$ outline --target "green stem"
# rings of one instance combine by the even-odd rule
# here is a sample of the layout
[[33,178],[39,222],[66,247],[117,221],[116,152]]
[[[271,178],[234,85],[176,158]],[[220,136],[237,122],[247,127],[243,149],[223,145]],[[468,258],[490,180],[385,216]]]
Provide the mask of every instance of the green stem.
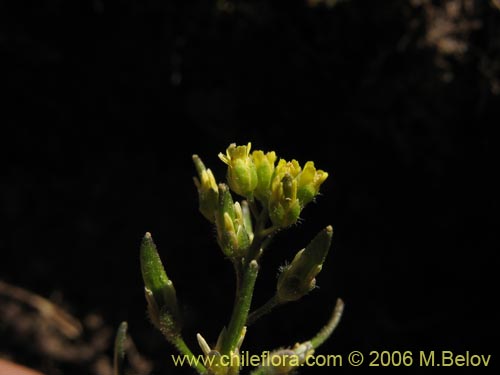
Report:
[[272,226],[268,228],[265,228],[268,218],[268,209],[264,207],[258,215],[256,222],[253,241],[248,250],[245,259],[245,264],[247,265],[253,260],[257,259],[259,255],[260,250],[263,249],[263,243],[272,235],[277,231],[276,227]]
[[235,301],[237,301],[238,296],[241,285],[243,272],[242,263],[242,262],[241,258],[233,258],[232,261],[234,268],[236,278],[235,297]]
[[190,365],[192,367],[201,375],[206,374],[207,370],[194,354],[191,351],[181,336],[177,336],[174,338],[170,338],[169,340],[176,348],[182,355],[186,357],[187,361]]
[[258,220],[259,216],[260,216],[258,207],[254,198],[252,201],[248,201],[248,205],[252,214],[253,215],[255,220]]
[[317,348],[325,342],[333,332],[337,326],[343,313],[344,305],[343,301],[339,298],[336,303],[334,310],[330,319],[328,322],[314,338],[310,340],[313,347],[315,349]]
[[278,229],[274,226],[271,226],[271,227],[264,229],[260,231],[259,236],[264,239],[266,239],[275,234],[277,230]]
[[255,202],[248,203],[254,216],[256,221],[254,228],[254,237],[250,246],[247,251],[247,255],[245,258],[245,267],[253,260],[260,249],[263,238],[261,236],[262,229],[263,229],[267,220],[267,209],[263,209],[259,212]]
[[261,250],[265,249],[274,235],[277,231],[276,227],[273,226],[268,228],[260,230],[261,231],[256,232],[254,238],[245,258],[245,263],[248,264],[253,260],[258,260],[261,254]]
[[260,212],[258,218],[257,216],[256,222],[255,229],[257,233],[261,232],[265,227],[268,220],[268,214],[269,212],[267,207],[264,207]]
[[257,320],[263,316],[269,313],[276,307],[281,304],[276,296],[273,296],[272,298],[268,300],[265,304],[261,306],[249,314],[247,321],[247,326],[251,325],[252,324]]
[[241,334],[246,323],[252,299],[253,292],[258,272],[258,265],[256,261],[252,261],[245,270],[241,285],[234,308],[229,325],[222,343],[221,354],[224,355],[229,355],[235,348],[241,336]]
[[251,211],[255,219],[254,233],[254,237],[252,243],[247,251],[247,255],[245,258],[245,267],[253,260],[258,260],[261,252],[267,245],[272,237],[277,231],[279,228],[273,226],[266,228],[267,223],[269,218],[268,217],[269,212],[267,207],[265,205],[260,211],[255,201],[248,203]]

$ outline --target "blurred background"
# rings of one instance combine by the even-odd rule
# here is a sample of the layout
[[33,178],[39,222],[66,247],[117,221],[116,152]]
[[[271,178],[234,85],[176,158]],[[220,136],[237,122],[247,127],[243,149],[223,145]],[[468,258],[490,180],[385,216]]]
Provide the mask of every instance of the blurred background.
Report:
[[[302,0],[281,2],[266,0],[135,0],[26,1],[0,2],[1,127],[0,154],[0,355],[50,374],[108,374],[113,334],[121,321],[127,320],[138,352],[131,365],[135,374],[191,373],[190,369],[174,369],[169,355],[175,353],[147,320],[138,257],[139,243],[146,230],[152,233],[185,312],[185,340],[196,349],[195,333],[200,332],[212,344],[231,313],[233,294],[233,270],[216,245],[214,231],[198,211],[191,154],[197,153],[222,181],[226,170],[216,155],[232,143],[252,143],[254,149],[273,150],[284,159],[311,160],[330,173],[319,198],[302,212],[303,223],[277,236],[263,261],[254,299],[256,307],[273,294],[278,269],[328,223],[334,226],[333,248],[318,279],[319,288],[301,300],[278,309],[248,330],[245,350],[256,353],[310,339],[328,319],[338,296],[347,303],[339,328],[317,354],[346,354],[357,349],[368,357],[369,351],[448,350],[493,356],[488,373],[498,364],[498,311],[492,306],[498,289],[498,231],[492,220],[498,208],[492,129],[498,126],[500,115],[500,2],[461,0],[439,1]],[[34,295],[72,315],[69,323],[59,310],[41,314]],[[354,372],[345,362],[343,367],[307,369],[304,373]],[[422,372],[417,365],[397,370],[409,374]],[[425,371],[441,373],[444,369],[430,368]]]

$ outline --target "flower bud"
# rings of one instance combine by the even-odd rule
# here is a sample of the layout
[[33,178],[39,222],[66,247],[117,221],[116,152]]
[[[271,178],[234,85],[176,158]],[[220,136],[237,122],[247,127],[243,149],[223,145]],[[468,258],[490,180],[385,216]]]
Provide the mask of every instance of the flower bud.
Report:
[[228,167],[227,178],[229,186],[234,192],[251,200],[253,200],[253,194],[258,182],[257,177],[257,171],[253,161],[249,154],[251,147],[251,142],[246,146],[237,146],[233,142],[227,149],[225,155],[219,152],[219,157]]
[[276,296],[281,303],[285,302],[298,300],[315,288],[316,284],[315,277],[321,270],[330,247],[333,231],[330,225],[323,230],[307,245],[305,249],[300,250],[296,255],[290,265],[286,266],[280,275],[278,280]]
[[312,201],[315,196],[319,193],[319,189],[322,183],[327,179],[328,173],[321,170],[316,170],[312,161],[308,161],[305,165],[303,169],[297,177],[298,184],[297,185],[297,196],[301,203],[302,207]]
[[268,206],[270,219],[274,225],[281,228],[285,228],[296,223],[300,215],[301,207],[299,200],[297,198],[297,182],[296,177],[300,172],[300,166],[296,160],[292,160],[292,162],[287,162],[281,158],[275,170],[271,185],[271,192]]
[[265,204],[267,204],[271,191],[271,182],[275,167],[274,165],[277,157],[274,151],[264,154],[264,152],[259,150],[255,150],[252,154],[253,161],[255,165],[257,174],[257,186],[255,190],[255,197]]
[[251,243],[251,238],[249,232],[253,234],[250,227],[247,229],[245,224],[246,220],[239,202],[233,203],[230,191],[225,184],[219,184],[219,205],[216,216],[217,237],[219,245],[226,256],[231,257],[239,257],[244,256]]
[[280,183],[274,186],[269,203],[269,216],[274,226],[285,228],[296,223],[299,217],[301,209],[300,204],[296,196],[297,187],[296,182],[289,174],[285,174]]
[[201,160],[197,155],[193,155],[193,160],[199,177],[194,177],[194,182],[198,191],[199,199],[199,210],[210,222],[215,223],[215,210],[217,209],[218,201],[218,187],[213,174],[210,169],[207,169]]
[[140,255],[141,269],[144,282],[149,314],[152,321],[160,330],[166,334],[175,334],[180,332],[180,315],[177,302],[176,293],[173,283],[168,277],[166,273],[150,233],[148,231],[141,242]]
[[321,170],[316,170],[313,162],[307,162],[302,170],[299,163],[295,160],[288,162],[281,158],[275,169],[271,183],[271,190],[268,204],[269,214],[273,225],[284,228],[297,222],[301,211],[319,192],[320,185],[326,180],[328,174]]

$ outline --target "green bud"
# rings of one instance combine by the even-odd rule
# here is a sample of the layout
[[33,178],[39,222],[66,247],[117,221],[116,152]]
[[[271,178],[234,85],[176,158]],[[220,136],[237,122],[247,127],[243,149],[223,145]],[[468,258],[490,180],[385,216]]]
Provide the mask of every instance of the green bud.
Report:
[[194,182],[198,192],[199,200],[199,210],[204,216],[208,220],[213,223],[215,222],[215,211],[218,205],[218,188],[215,179],[211,170],[206,168],[201,159],[196,155],[192,156],[198,174],[198,178],[194,176]]
[[297,182],[291,173],[295,173],[293,162],[281,168],[283,164],[281,159],[275,172],[277,172],[273,179],[271,193],[269,201],[269,216],[274,226],[285,228],[296,223],[299,217],[301,210],[300,202],[297,198]]
[[228,167],[227,178],[229,186],[234,192],[251,200],[253,200],[253,194],[258,182],[257,177],[257,171],[254,162],[250,156],[251,142],[246,146],[237,146],[233,142],[227,149],[225,155],[219,152],[219,157]]
[[231,257],[234,253],[234,248],[236,245],[235,232],[233,222],[235,218],[234,209],[234,203],[228,187],[224,184],[219,184],[219,200],[218,209],[216,215],[217,241],[225,255]]
[[286,266],[280,275],[278,280],[276,296],[281,303],[285,302],[298,300],[315,288],[316,283],[315,277],[320,271],[330,248],[333,231],[332,227],[328,226],[323,230],[307,245],[305,249],[300,250],[296,255],[290,265]]
[[246,230],[246,221],[242,208],[238,202],[233,203],[232,197],[228,187],[224,184],[219,184],[219,205],[216,216],[217,237],[219,245],[226,256],[231,257],[239,257],[244,256],[251,243],[251,238],[249,232],[251,233],[252,229]]
[[244,226],[244,225],[237,224],[236,234],[237,242],[237,251],[236,255],[241,257],[245,255],[246,251],[249,247],[251,243],[250,237],[249,236]]
[[255,197],[265,204],[267,204],[271,191],[271,182],[275,167],[274,166],[276,159],[276,154],[274,151],[264,154],[264,152],[260,150],[257,150],[252,153],[252,158],[254,163],[256,167],[257,177],[258,182],[255,191]]
[[297,192],[297,196],[301,203],[302,207],[311,202],[318,193],[321,185],[328,177],[328,173],[321,170],[316,170],[312,161],[310,161],[305,164],[304,168],[297,177],[298,184]]
[[176,292],[172,282],[168,277],[166,273],[150,233],[148,231],[145,235],[142,241],[140,251],[140,257],[141,269],[145,287],[146,297],[148,304],[148,308],[152,322],[161,330],[170,334],[174,334],[180,332],[180,315],[177,303]]

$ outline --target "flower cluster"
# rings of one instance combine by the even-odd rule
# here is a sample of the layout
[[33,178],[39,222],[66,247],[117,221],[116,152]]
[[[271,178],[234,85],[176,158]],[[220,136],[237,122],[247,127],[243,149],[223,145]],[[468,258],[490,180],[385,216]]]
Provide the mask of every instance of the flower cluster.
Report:
[[[277,157],[274,151],[266,153],[260,150],[256,150],[251,153],[251,143],[245,146],[239,146],[232,144],[228,147],[225,154],[220,153],[219,158],[228,166],[227,173],[227,181],[230,188],[234,193],[244,197],[250,202],[259,201],[267,210],[272,224],[278,228],[285,228],[296,223],[303,208],[317,196],[321,185],[328,176],[327,172],[316,169],[312,161],[308,161],[302,168],[297,160],[287,161],[281,158],[276,165]],[[212,223],[218,215],[214,212],[221,206],[217,204],[220,191],[210,170],[205,168],[199,157],[193,156],[199,176],[195,181],[199,194],[200,210]]]
[[[226,181],[218,183],[212,173],[197,155],[192,156],[197,173],[194,182],[198,192],[199,209],[203,216],[215,226],[217,242],[222,252],[233,264],[236,277],[236,296],[230,320],[221,330],[215,345],[210,346],[201,334],[197,335],[199,345],[209,362],[203,363],[197,360],[182,336],[182,313],[173,282],[168,277],[150,233],[146,233],[141,243],[140,258],[148,310],[151,321],[180,353],[190,359],[190,363],[199,375],[239,375],[241,365],[237,361],[248,326],[277,306],[300,299],[316,288],[316,277],[321,271],[331,245],[333,230],[331,226],[327,226],[321,231],[301,250],[296,253],[292,261],[281,267],[273,296],[260,307],[252,309],[252,298],[260,266],[260,259],[276,233],[297,223],[302,211],[319,193],[321,186],[328,176],[325,171],[317,169],[311,160],[302,165],[296,160],[288,161],[278,157],[274,151],[251,150],[251,143],[239,146],[233,143],[219,157],[227,166]],[[338,300],[334,313],[326,326],[312,339],[288,348],[281,348],[270,353],[268,358],[263,358],[251,375],[289,375],[306,362],[308,356],[331,335],[339,321],[343,306],[342,300]],[[126,327],[120,328],[115,347],[115,373],[120,374],[125,336]],[[239,202],[234,199],[232,193],[244,197]],[[277,359],[282,360],[280,366],[275,363]],[[231,362],[227,363],[222,358],[229,358]]]
[[[239,257],[244,256],[253,239],[252,222],[248,205],[254,205],[258,200],[270,220],[274,229],[282,229],[295,224],[298,220],[301,212],[307,204],[311,202],[318,193],[321,185],[328,176],[327,172],[316,169],[312,161],[308,161],[302,168],[297,160],[287,161],[283,159],[279,159],[274,151],[266,152],[259,150],[251,151],[251,142],[246,145],[240,146],[232,144],[228,147],[225,154],[219,152],[219,157],[227,166],[227,184],[217,184],[212,172],[206,167],[198,156],[194,154],[193,159],[198,175],[194,180],[199,194],[199,208],[202,214],[211,222],[216,224],[218,242],[224,254],[230,257]],[[234,203],[229,190],[247,199],[245,201]]]

